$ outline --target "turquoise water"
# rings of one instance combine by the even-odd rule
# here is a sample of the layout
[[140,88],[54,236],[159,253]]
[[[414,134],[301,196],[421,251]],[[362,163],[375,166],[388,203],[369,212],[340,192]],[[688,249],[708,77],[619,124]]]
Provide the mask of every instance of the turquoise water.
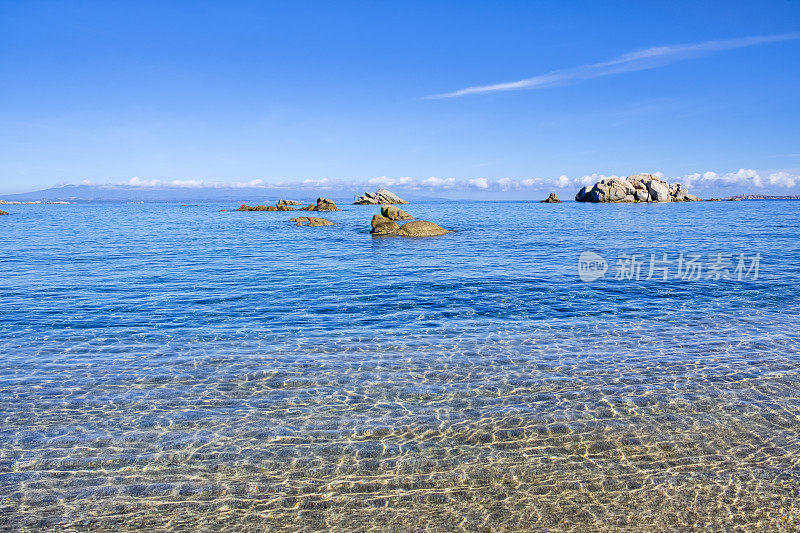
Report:
[[[792,530],[800,528],[800,288],[800,203],[785,200],[688,204],[615,205],[449,202],[411,203],[407,211],[457,232],[435,238],[371,238],[368,222],[378,207],[340,204],[344,211],[322,214],[336,225],[314,228],[293,226],[290,212],[218,212],[232,205],[10,205],[0,224],[0,528],[306,530],[674,530],[699,529]],[[646,279],[614,279],[619,254],[676,258],[682,253],[731,256],[731,279]],[[589,284],[578,279],[578,256],[588,249],[608,260],[609,274]],[[737,255],[760,256],[759,272],[737,279],[734,270]]]

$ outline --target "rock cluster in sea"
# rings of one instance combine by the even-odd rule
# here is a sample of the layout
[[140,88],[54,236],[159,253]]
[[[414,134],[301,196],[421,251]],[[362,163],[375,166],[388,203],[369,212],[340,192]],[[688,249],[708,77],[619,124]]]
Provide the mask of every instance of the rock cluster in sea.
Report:
[[331,221],[326,219],[315,217],[298,217],[290,219],[290,221],[295,222],[297,226],[307,226],[312,227],[327,226],[334,225]]
[[[274,206],[261,205],[249,206],[243,203],[236,211],[293,211],[298,210],[291,205],[302,205],[300,202],[281,200]],[[316,204],[311,204],[300,209],[307,211],[339,211],[339,209],[332,200],[325,198],[317,198]]]
[[[421,237],[442,235],[450,232],[434,223],[422,220],[414,220],[413,216],[405,211],[391,204],[396,203],[408,204],[408,203],[389,191],[380,188],[375,194],[368,194],[363,197],[356,196],[357,204],[359,198],[366,198],[365,203],[373,203],[374,199],[378,198],[392,201],[382,203],[381,214],[373,216],[371,234],[376,235],[393,235],[409,237]],[[260,205],[252,206],[243,203],[236,211],[297,211],[292,205],[302,205],[298,202],[280,199],[275,206]],[[299,209],[305,211],[341,211],[331,199],[319,197],[315,203]],[[333,225],[332,221],[322,218],[305,216],[289,219],[299,226],[319,227]],[[396,221],[407,221],[411,221],[400,226]]]
[[579,202],[668,202],[701,201],[698,197],[692,195],[678,183],[669,184],[653,174],[637,174],[623,178],[613,178],[601,180],[593,185],[583,187],[574,198]]
[[296,209],[287,205],[267,206],[265,205],[249,206],[245,204],[241,204],[243,205],[234,211],[292,211]]
[[381,215],[374,215],[371,222],[372,228],[371,233],[374,235],[396,235],[408,237],[421,237],[442,235],[448,233],[448,231],[434,223],[422,220],[413,220],[402,225],[397,224],[396,220],[406,220],[414,218],[404,211],[389,205],[384,205],[381,210]]
[[562,203],[562,201],[557,197],[556,193],[550,193],[547,199],[539,201],[539,203]]
[[370,205],[393,204],[407,204],[409,203],[395,194],[385,189],[381,188],[374,193],[366,193],[363,195],[355,195],[354,200],[354,205]]

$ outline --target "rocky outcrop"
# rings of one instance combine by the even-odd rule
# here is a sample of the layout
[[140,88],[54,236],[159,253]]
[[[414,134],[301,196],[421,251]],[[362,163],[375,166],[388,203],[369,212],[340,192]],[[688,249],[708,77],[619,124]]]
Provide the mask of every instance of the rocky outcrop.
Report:
[[315,217],[298,217],[290,219],[290,221],[295,222],[297,226],[307,226],[311,227],[328,226],[333,225],[333,222],[326,219]]
[[311,204],[301,209],[307,211],[341,211],[335,204],[332,200],[324,198],[317,198],[317,202],[315,206]]
[[376,235],[392,235],[408,237],[425,237],[442,235],[448,233],[448,231],[433,223],[427,221],[417,220],[405,223],[401,227],[394,221],[381,215],[374,215],[371,222],[372,226],[371,234]]
[[297,209],[286,205],[270,206],[262,205],[252,206],[252,207],[245,204],[241,204],[243,205],[234,211],[292,211]]
[[422,237],[442,235],[448,233],[448,231],[437,225],[431,222],[420,220],[410,221],[399,227],[399,235],[409,237]]
[[399,220],[410,220],[415,218],[408,213],[392,205],[383,205],[381,209],[381,214],[382,216],[394,221]]
[[277,202],[277,206],[285,206],[298,205],[302,205],[302,203],[298,201],[294,201],[281,199]]
[[409,203],[395,194],[385,189],[381,188],[374,193],[366,193],[363,195],[356,195],[354,199],[354,205],[367,205],[390,204],[407,204]]
[[606,202],[628,203],[641,202],[669,202],[700,201],[700,198],[690,194],[678,183],[669,184],[653,174],[638,174],[623,178],[611,178],[600,181],[591,186],[584,186],[578,193],[575,198],[577,202],[591,202],[595,203]]
[[372,229],[371,232],[374,235],[397,235],[401,227],[397,223],[390,219],[381,215],[374,215],[371,222]]
[[0,216],[3,215],[9,215],[9,213],[2,210],[0,210]]
[[557,197],[556,193],[550,193],[547,199],[539,201],[539,203],[562,203],[562,201]]

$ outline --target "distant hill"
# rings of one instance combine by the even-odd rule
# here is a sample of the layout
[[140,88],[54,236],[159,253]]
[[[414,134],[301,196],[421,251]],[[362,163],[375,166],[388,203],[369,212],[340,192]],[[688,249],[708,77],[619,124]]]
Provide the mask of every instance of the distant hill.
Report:
[[[99,202],[114,203],[137,202],[189,203],[208,202],[256,203],[273,204],[280,199],[296,200],[310,203],[320,196],[327,197],[343,203],[352,203],[354,194],[364,194],[362,190],[347,191],[343,189],[285,188],[244,188],[222,187],[191,188],[183,187],[143,187],[121,186],[65,185],[27,193],[0,195],[0,200],[13,201],[62,201],[83,203],[88,202]],[[421,194],[398,190],[404,199],[419,201],[440,199]]]

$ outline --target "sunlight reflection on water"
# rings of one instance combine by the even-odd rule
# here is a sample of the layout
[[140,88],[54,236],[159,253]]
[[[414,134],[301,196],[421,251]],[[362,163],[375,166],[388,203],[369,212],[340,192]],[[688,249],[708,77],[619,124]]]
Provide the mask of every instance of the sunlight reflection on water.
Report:
[[[218,204],[191,209],[159,205],[19,206],[0,228],[0,255],[5,277],[0,289],[0,524],[8,528],[172,528],[409,530],[705,528],[794,529],[800,527],[798,304],[799,254],[797,203],[750,202],[685,205],[606,205],[432,202],[408,205],[411,213],[459,232],[431,239],[371,238],[367,231],[375,207],[342,205],[331,227],[298,228],[287,222],[292,213],[220,213]],[[758,281],[647,282],[602,280],[587,285],[577,279],[576,260],[585,248],[613,257],[618,252],[761,252],[765,265]]]

